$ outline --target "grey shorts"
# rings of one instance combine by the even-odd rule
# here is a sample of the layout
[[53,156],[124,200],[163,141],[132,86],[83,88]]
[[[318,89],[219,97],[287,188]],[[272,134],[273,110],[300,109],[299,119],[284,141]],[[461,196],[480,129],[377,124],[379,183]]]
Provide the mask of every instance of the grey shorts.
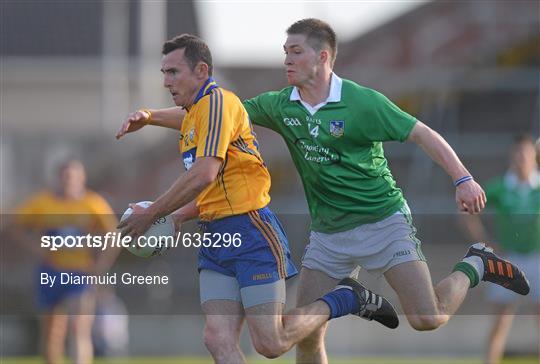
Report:
[[302,266],[310,269],[322,271],[332,278],[341,279],[349,276],[358,266],[379,277],[385,272],[394,266],[409,261],[426,261],[421,249],[421,244],[415,235],[417,229],[413,226],[409,208],[406,204],[400,211],[380,221],[374,223],[364,224],[347,231],[329,234],[312,231],[310,237],[310,241],[305,251],[302,261]]
[[201,270],[199,279],[200,283],[200,298],[201,304],[211,300],[229,300],[241,302],[244,308],[248,308],[265,303],[280,303],[285,304],[286,292],[285,280],[283,279],[271,283],[249,286],[240,289],[238,282],[235,277],[225,275],[212,270],[204,269]]

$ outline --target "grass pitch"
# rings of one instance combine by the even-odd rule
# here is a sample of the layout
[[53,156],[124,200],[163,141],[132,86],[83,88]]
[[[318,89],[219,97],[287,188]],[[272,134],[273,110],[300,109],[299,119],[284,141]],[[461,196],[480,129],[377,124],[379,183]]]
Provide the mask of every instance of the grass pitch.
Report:
[[[481,358],[438,358],[434,357],[418,358],[367,357],[357,358],[340,359],[332,358],[331,364],[482,364]],[[93,364],[214,364],[210,358],[202,357],[144,357],[142,358],[126,358],[104,359],[96,359]],[[0,364],[43,364],[42,359],[37,357],[16,357],[12,358],[0,358]],[[269,360],[258,357],[256,358],[248,358],[248,364],[294,364],[294,358],[285,359]],[[536,357],[522,358],[517,357],[504,359],[502,364],[539,364],[540,360]],[[71,363],[68,359],[65,364]]]

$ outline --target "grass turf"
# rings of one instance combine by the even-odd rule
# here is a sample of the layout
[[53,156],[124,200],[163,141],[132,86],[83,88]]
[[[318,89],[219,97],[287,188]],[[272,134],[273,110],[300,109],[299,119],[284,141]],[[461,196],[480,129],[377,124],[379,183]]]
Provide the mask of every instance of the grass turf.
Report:
[[[434,357],[420,358],[413,358],[371,357],[367,358],[363,357],[361,358],[337,359],[333,358],[331,364],[480,364],[483,362],[478,358],[438,358]],[[141,358],[125,358],[103,359],[96,359],[93,364],[212,364],[213,362],[210,358],[200,357],[143,357]],[[43,364],[42,359],[37,357],[13,357],[9,358],[0,358],[0,364]],[[294,364],[294,359],[288,359],[268,360],[261,358],[248,358],[248,363],[253,364]],[[507,358],[503,360],[502,364],[539,364],[539,359],[535,357],[523,358],[515,357],[517,358]],[[64,364],[71,363],[67,359]]]

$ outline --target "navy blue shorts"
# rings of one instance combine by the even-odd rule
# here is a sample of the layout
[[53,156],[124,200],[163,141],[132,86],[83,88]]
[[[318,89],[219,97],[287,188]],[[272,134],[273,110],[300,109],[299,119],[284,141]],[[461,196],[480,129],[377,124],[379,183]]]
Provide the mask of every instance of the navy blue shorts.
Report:
[[[38,275],[37,280],[37,301],[39,309],[46,311],[50,310],[67,298],[76,296],[82,294],[92,287],[87,284],[80,284],[76,285],[67,283],[61,285],[61,273],[73,273],[77,275],[82,275],[85,273],[72,271],[59,271],[47,265],[43,265],[38,268],[36,274]],[[55,276],[55,281],[52,287],[46,284],[41,284],[41,277],[42,273],[46,273],[50,276]]]
[[281,279],[288,279],[299,273],[291,259],[286,235],[278,219],[268,207],[244,214],[231,216],[208,222],[200,222],[201,233],[209,233],[213,241],[225,236],[236,236],[236,242],[240,241],[239,246],[219,247],[214,246],[208,247],[200,247],[198,259],[198,270],[209,269],[236,278],[239,284],[240,288],[263,284],[272,283]]

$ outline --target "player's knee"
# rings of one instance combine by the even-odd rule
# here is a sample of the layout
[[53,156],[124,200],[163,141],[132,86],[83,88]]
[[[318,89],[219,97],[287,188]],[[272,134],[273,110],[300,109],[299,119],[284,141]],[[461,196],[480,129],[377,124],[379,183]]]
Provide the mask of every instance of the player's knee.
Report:
[[272,337],[271,339],[267,337],[264,338],[252,337],[253,344],[256,351],[261,355],[269,359],[274,359],[280,356],[286,352],[289,348],[285,342],[285,341],[277,337]]
[[434,330],[440,327],[445,324],[448,320],[448,315],[409,315],[407,317],[410,324],[415,330],[422,331],[427,331]]
[[225,331],[214,328],[207,326],[204,331],[203,339],[204,343],[207,348],[211,353],[215,353],[221,350],[226,350],[237,345],[237,342],[234,335]]
[[279,343],[272,343],[258,342],[260,343],[254,344],[254,345],[257,352],[261,355],[269,359],[273,359],[277,358],[283,354],[287,351],[285,347],[285,346],[278,342]]

